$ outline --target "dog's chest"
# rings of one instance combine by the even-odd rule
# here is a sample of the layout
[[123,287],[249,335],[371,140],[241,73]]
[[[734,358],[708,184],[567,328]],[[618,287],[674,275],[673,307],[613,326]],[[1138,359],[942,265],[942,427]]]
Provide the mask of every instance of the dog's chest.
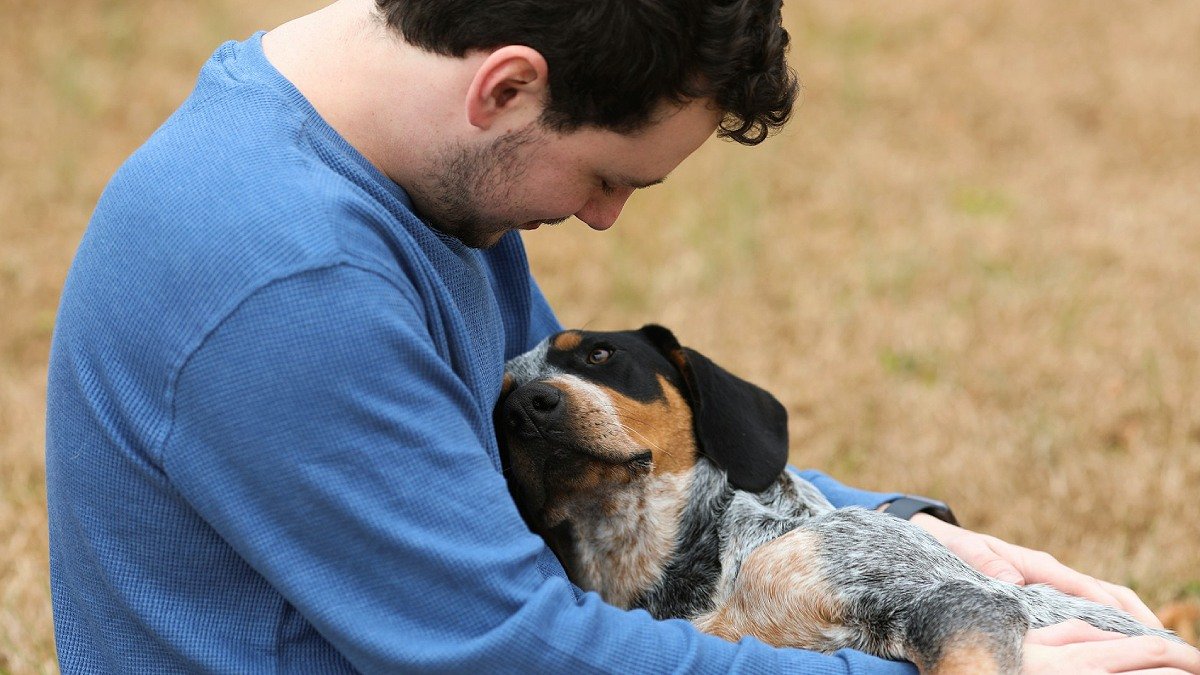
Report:
[[804,520],[834,508],[810,483],[785,473],[776,485],[759,494],[731,490],[722,475],[701,463],[697,465],[688,506],[682,511],[676,548],[661,577],[639,597],[635,605],[660,618],[694,618],[723,603],[730,593],[743,563],[755,549],[798,527]]
[[586,528],[578,528],[574,549],[578,584],[586,590],[594,590],[612,604],[623,607],[633,607],[638,596],[660,579],[670,561],[678,538],[682,512],[685,507],[690,480],[687,473],[662,475],[642,490],[614,494],[595,506],[595,510],[575,522],[587,522]]

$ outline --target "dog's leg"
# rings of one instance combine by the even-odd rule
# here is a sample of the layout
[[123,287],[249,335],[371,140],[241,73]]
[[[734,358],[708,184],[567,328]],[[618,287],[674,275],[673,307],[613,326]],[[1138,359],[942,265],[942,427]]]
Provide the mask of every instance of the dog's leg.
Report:
[[769,644],[831,652],[849,644],[851,631],[843,626],[846,615],[844,603],[835,596],[833,586],[827,582],[817,554],[817,534],[798,528],[756,549],[747,557],[728,595],[714,611],[692,620],[700,630],[733,641],[745,636],[753,636]]
[[1019,600],[1009,594],[993,593],[975,583],[954,580],[936,583],[915,599],[904,620],[904,640],[908,658],[917,663],[923,673],[985,674],[1018,672],[1021,664],[1021,644],[1029,622]]
[[749,634],[771,644],[832,652],[842,648],[853,648],[887,658],[912,660],[926,673],[1007,673],[1019,670],[1021,641],[1030,623],[1016,589],[990,588],[983,579],[909,523],[855,508],[825,514],[754,550],[746,559],[729,592],[712,612],[694,621],[701,630],[732,640]]
[[1020,588],[1020,598],[1026,609],[1033,628],[1039,628],[1071,619],[1079,619],[1099,629],[1131,636],[1151,635],[1182,643],[1182,639],[1170,631],[1146,626],[1122,610],[1063,593],[1051,587],[1038,584]]
[[897,586],[880,577],[872,585],[846,585],[846,581],[822,554],[822,532],[818,529],[799,528],[755,550],[745,561],[729,595],[715,610],[694,620],[700,630],[732,641],[748,635],[774,645],[806,648],[829,653],[844,648],[855,648],[887,658],[912,660],[925,673],[984,675],[1015,672],[1019,669],[1021,641],[1028,625],[1020,600],[1010,594],[996,594],[967,581],[938,580],[932,577]]

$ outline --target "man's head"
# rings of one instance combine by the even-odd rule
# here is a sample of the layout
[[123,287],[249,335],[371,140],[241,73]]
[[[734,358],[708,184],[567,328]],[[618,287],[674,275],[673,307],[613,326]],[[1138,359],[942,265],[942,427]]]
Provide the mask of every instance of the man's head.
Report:
[[713,133],[753,146],[788,119],[798,84],[783,58],[789,38],[781,23],[779,0],[375,0],[379,15],[402,41],[433,55],[457,60],[473,71],[466,93],[465,116],[475,131],[447,140],[434,153],[421,175],[405,183],[417,207],[435,226],[473,246],[490,246],[507,230],[532,227],[575,215],[597,230],[609,227],[634,189],[658,182]]
[[788,119],[796,94],[796,80],[784,59],[789,37],[781,24],[781,0],[375,0],[386,21],[411,44],[444,56],[463,57],[474,51],[490,51],[508,45],[525,45],[537,51],[548,63],[548,99],[540,121],[551,131],[568,132],[589,126],[626,134],[649,125],[663,104],[706,99],[723,112],[719,134],[745,144],[757,144]]

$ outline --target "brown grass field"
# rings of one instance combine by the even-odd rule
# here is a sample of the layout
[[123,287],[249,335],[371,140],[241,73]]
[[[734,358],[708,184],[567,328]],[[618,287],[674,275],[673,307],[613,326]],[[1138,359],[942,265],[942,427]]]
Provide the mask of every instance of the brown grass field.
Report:
[[[617,329],[658,321],[729,368],[775,391],[790,409],[794,462],[821,468],[854,485],[935,495],[951,502],[967,525],[1051,553],[1080,570],[1133,587],[1155,608],[1200,597],[1200,208],[1200,10],[1195,0],[984,0],[966,5],[942,1],[791,0],[785,14],[794,38],[793,61],[806,90],[790,129],[754,150],[712,141],[663,185],[634,198],[614,231],[598,235],[575,221],[526,237],[544,291],[567,325]],[[0,0],[0,487],[0,673],[55,672],[48,584],[43,452],[45,365],[60,285],[97,196],[116,167],[186,97],[201,63],[221,41],[273,26],[321,3],[297,0],[239,3],[232,0],[82,0],[73,3]]]

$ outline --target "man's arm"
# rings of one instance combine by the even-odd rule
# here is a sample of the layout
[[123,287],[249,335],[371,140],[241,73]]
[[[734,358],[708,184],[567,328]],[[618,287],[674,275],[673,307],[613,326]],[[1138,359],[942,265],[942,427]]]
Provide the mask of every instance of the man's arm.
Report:
[[167,476],[196,510],[249,565],[285,597],[354,667],[367,672],[431,669],[471,671],[578,672],[913,672],[909,667],[849,652],[830,657],[796,650],[776,650],[752,639],[733,644],[701,634],[684,621],[656,621],[643,611],[619,611],[589,592],[578,599],[565,579],[538,571],[545,546],[524,525],[488,452],[489,414],[450,367],[425,329],[425,319],[406,291],[371,273],[345,266],[303,273],[265,287],[240,305],[190,358],[176,385],[174,424],[163,454]]
[[530,332],[531,339],[525,349],[531,349],[546,337],[563,329],[555,314],[543,294],[534,278],[530,275],[529,282],[531,297]]
[[835,507],[840,508],[848,506],[859,506],[870,509],[874,509],[900,497],[901,493],[885,492],[875,492],[848,487],[819,471],[812,469],[797,472],[800,476],[814,485]]

